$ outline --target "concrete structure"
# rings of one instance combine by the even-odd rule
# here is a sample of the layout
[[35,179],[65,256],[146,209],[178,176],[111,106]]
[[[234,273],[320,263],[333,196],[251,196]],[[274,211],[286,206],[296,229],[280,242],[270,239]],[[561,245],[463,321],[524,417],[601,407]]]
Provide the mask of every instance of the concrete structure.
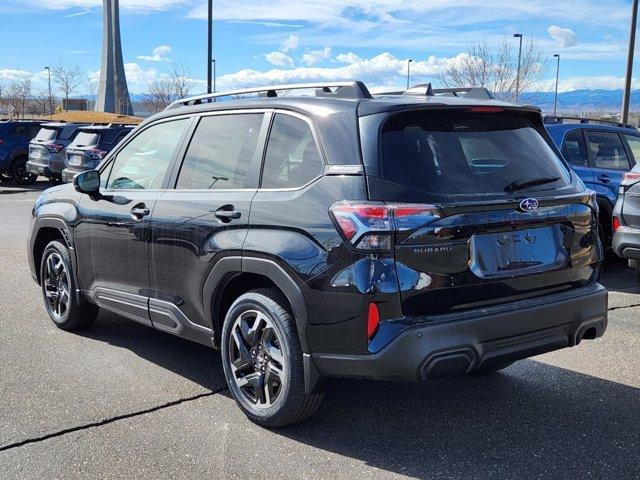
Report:
[[133,111],[126,80],[122,55],[119,19],[119,0],[103,0],[103,43],[101,71],[95,110],[100,111],[128,115],[133,115]]

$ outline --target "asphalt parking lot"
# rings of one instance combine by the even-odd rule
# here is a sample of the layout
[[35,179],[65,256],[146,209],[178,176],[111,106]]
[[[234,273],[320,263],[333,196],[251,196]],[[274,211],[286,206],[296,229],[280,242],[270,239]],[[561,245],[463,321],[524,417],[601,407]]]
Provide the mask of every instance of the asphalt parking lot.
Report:
[[640,478],[640,283],[622,261],[608,257],[603,282],[610,290],[609,328],[604,338],[518,363],[498,374],[440,380],[419,386],[355,381],[336,381],[317,415],[304,424],[273,431],[258,428],[245,419],[227,392],[218,353],[105,312],[89,330],[74,335],[56,329],[45,314],[38,288],[29,275],[26,254],[29,212],[42,184],[37,188],[24,191],[0,186],[0,414],[0,478],[200,478],[307,479],[324,478],[606,478],[625,479]]

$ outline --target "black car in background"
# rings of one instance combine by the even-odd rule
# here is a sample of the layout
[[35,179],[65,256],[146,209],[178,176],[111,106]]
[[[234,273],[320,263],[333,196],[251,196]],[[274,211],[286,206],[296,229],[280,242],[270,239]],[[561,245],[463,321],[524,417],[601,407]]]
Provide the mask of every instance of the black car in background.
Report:
[[42,122],[34,121],[20,121],[6,120],[0,122],[0,179],[12,181],[19,184],[29,184],[36,180],[26,169],[26,165],[28,158],[30,140],[38,133]]
[[134,126],[124,125],[112,125],[102,125],[88,126],[79,128],[74,139],[67,147],[66,152],[65,168],[62,172],[62,182],[68,182],[72,181],[74,176],[81,172],[97,168],[99,164],[110,151],[133,130]]
[[54,183],[60,183],[62,179],[62,171],[65,167],[65,160],[66,148],[74,139],[80,127],[86,126],[86,124],[72,123],[50,122],[42,125],[36,136],[32,139],[29,145],[29,157],[25,167],[31,175],[32,182],[35,182],[38,176],[44,176]]
[[[322,378],[333,376],[414,381],[504,368],[518,360],[600,337],[607,327],[607,292],[598,282],[603,258],[596,197],[564,162],[546,130],[539,109],[492,100],[484,89],[440,97],[427,85],[403,93],[372,96],[361,81],[340,84],[267,87],[181,100],[146,121],[112,151],[96,169],[76,175],[74,184],[50,188],[35,203],[28,247],[32,276],[40,284],[47,313],[59,328],[72,331],[94,322],[100,309],[112,311],[156,329],[221,349],[225,376],[234,399],[251,420],[263,426],[280,426],[304,420],[318,409],[322,396]],[[315,90],[315,96],[278,95],[279,90]],[[211,102],[221,96],[261,97]]]

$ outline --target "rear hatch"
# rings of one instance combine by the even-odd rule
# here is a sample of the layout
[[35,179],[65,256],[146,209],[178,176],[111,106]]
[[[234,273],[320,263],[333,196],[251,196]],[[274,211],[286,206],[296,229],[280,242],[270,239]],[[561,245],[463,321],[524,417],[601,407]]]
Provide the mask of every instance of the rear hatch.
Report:
[[394,249],[404,313],[408,315],[430,315],[451,313],[566,291],[595,282],[599,271],[601,251],[597,234],[597,209],[593,196],[560,159],[543,127],[540,115],[531,111],[484,107],[462,109],[418,110],[393,114],[383,122],[380,132],[379,165],[368,178],[371,199],[396,204]]
[[101,135],[100,130],[80,129],[73,140],[66,149],[66,163],[68,167],[75,168],[82,168],[91,169],[96,168],[107,152],[98,148],[100,143]]
[[54,126],[41,127],[36,136],[31,141],[29,147],[29,160],[36,163],[47,165],[52,155],[61,152],[65,146],[55,143],[62,129]]
[[635,166],[632,171],[625,173],[622,180],[620,188],[620,192],[623,196],[621,204],[622,208],[621,212],[624,225],[634,228],[640,228],[640,168]]

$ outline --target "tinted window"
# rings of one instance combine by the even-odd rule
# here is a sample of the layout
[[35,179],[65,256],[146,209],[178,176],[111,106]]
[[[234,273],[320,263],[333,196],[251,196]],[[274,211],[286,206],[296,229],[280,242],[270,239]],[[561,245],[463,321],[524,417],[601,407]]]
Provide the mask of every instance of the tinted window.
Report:
[[83,147],[97,145],[99,142],[100,135],[98,133],[90,132],[79,131],[71,145],[79,147]]
[[118,153],[110,168],[111,172],[107,184],[108,189],[156,189],[161,187],[167,170],[182,135],[188,123],[188,118],[150,126],[134,138]]
[[38,132],[34,140],[41,141],[48,141],[56,139],[58,131],[59,130],[47,128],[41,128]]
[[592,131],[587,133],[589,142],[589,147],[594,157],[595,167],[604,169],[623,170],[629,170],[630,166],[622,141],[617,133],[609,132],[594,132]]
[[21,137],[27,136],[28,129],[27,126],[23,125],[19,125],[12,128],[9,133],[18,136],[23,136]]
[[277,114],[273,123],[267,148],[262,179],[262,188],[290,188],[301,187],[315,178],[322,173],[324,165],[310,127],[304,120],[289,115]]
[[444,111],[400,113],[391,117],[383,126],[381,141],[381,175],[383,179],[409,188],[444,196],[504,193],[515,185],[543,178],[558,178],[544,185],[528,187],[523,190],[540,190],[556,188],[567,184],[570,177],[566,168],[540,133],[536,126],[527,118],[514,113],[484,114]]
[[205,117],[201,119],[191,141],[180,172],[176,188],[183,189],[236,189],[245,187],[245,180],[256,151],[260,131],[263,119],[263,114],[238,114],[236,115],[221,115]]
[[634,159],[636,162],[640,161],[640,137],[632,135],[625,135],[625,139],[626,139],[632,152]]
[[588,165],[588,151],[582,130],[575,130],[567,133],[563,145],[562,152],[566,160],[573,165],[587,167]]

